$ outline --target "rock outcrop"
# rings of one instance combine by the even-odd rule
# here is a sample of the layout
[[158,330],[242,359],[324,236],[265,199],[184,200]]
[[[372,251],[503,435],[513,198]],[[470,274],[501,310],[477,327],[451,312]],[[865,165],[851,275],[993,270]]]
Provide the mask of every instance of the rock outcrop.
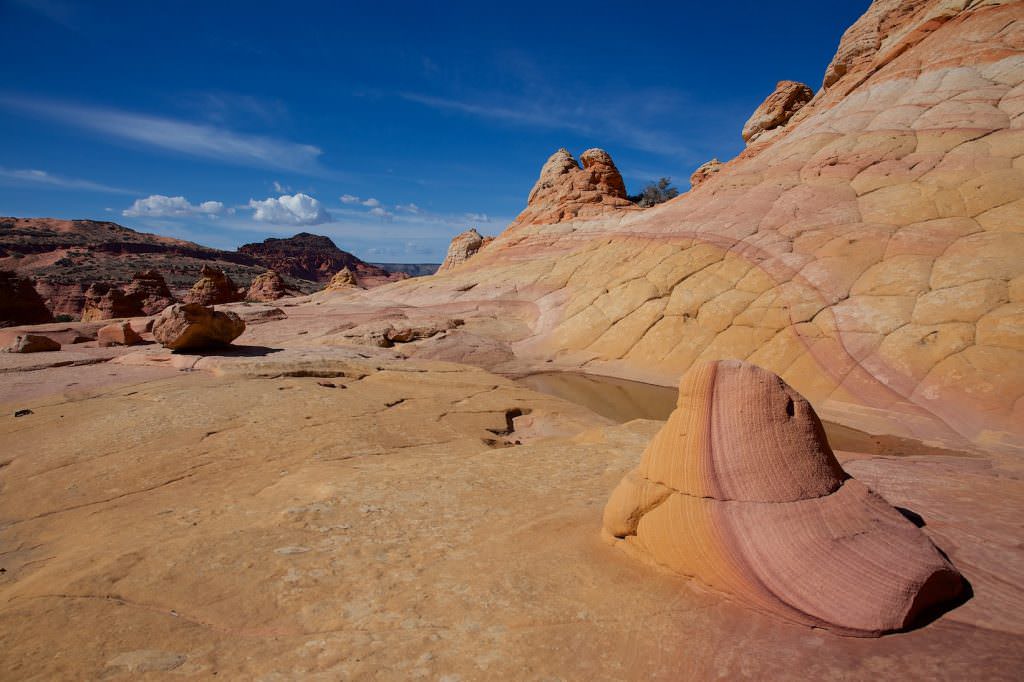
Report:
[[757,108],[743,127],[741,135],[745,142],[749,143],[753,142],[768,132],[783,126],[806,104],[813,98],[813,91],[805,84],[793,81],[780,81],[772,94],[767,97]]
[[250,243],[239,247],[239,252],[256,258],[268,268],[283,275],[319,282],[329,282],[334,275],[345,267],[357,274],[365,286],[370,287],[407,278],[404,273],[393,273],[363,261],[352,254],[342,250],[328,237],[303,232],[288,238],[269,238],[260,243]]
[[82,321],[86,322],[118,318],[136,317],[145,315],[138,299],[128,297],[123,290],[116,286],[108,283],[99,282],[91,285],[85,294],[85,304],[82,315]]
[[242,297],[236,284],[222,270],[209,266],[204,266],[201,272],[201,277],[183,297],[183,302],[198,304],[202,306],[216,305],[240,301]]
[[287,295],[286,286],[280,275],[275,270],[270,270],[255,278],[249,288],[245,297],[247,301],[274,301]]
[[461,233],[452,239],[444,261],[438,269],[438,273],[450,270],[465,262],[493,240],[493,237],[483,237],[474,227]]
[[155,315],[176,301],[163,276],[155,270],[148,270],[134,273],[131,280],[124,288],[124,293],[127,298],[135,302],[142,315]]
[[52,320],[52,316],[43,299],[33,286],[33,282],[29,278],[21,277],[10,271],[0,271],[0,326],[10,326],[24,324],[42,324]]
[[130,323],[126,322],[122,322],[105,326],[99,329],[97,333],[97,342],[100,347],[121,346],[131,346],[141,344],[143,339],[132,327]]
[[51,352],[61,350],[61,344],[47,336],[35,334],[18,334],[11,343],[5,350],[11,353],[24,353]]
[[697,366],[681,379],[678,407],[648,447],[638,468],[628,474],[614,491],[604,513],[604,533],[673,571],[691,576],[750,605],[792,621],[861,636],[874,636],[911,627],[923,613],[956,599],[963,589],[961,576],[916,526],[841,468],[828,445],[821,423],[810,404],[775,374],[740,361],[716,361]]
[[156,319],[152,330],[155,339],[165,347],[174,350],[201,350],[221,347],[229,344],[245,331],[245,322],[234,312],[216,311],[196,303],[187,303],[168,306]]
[[359,281],[355,273],[348,268],[346,266],[336,273],[331,279],[326,288],[328,290],[344,290],[359,287]]
[[721,171],[724,164],[720,162],[717,158],[713,158],[696,169],[690,177],[691,188],[696,187],[709,178]]
[[[485,250],[441,280],[415,280],[389,288],[389,302],[416,304],[502,300],[508,305],[535,305],[539,315],[529,338],[517,343],[517,354],[529,361],[658,383],[674,383],[694,362],[739,357],[774,371],[811,400],[827,419],[873,433],[935,441],[957,449],[974,447],[1024,454],[1024,234],[1020,230],[1024,208],[1024,3],[931,2],[875,2],[862,21],[878,25],[880,51],[868,61],[852,60],[844,74],[800,109],[778,133],[751,145],[702,187],[648,210],[620,210],[558,227],[515,222]],[[533,207],[521,217],[527,222],[538,216]],[[892,10],[878,23],[879,8]],[[576,173],[567,161],[563,177]]]
[[526,209],[516,218],[516,223],[526,225],[552,224],[574,219],[598,216],[614,210],[636,207],[628,199],[624,183],[620,174],[608,153],[600,149],[588,149],[581,156],[582,168],[568,151],[562,148],[550,157],[543,167],[539,178],[530,193]]

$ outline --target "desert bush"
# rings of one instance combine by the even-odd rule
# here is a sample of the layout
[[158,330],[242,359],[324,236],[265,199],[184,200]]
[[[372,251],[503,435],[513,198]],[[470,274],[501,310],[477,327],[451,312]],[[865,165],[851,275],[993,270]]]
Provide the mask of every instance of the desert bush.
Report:
[[658,181],[649,183],[639,194],[628,196],[629,200],[637,203],[640,207],[645,208],[665,202],[679,195],[679,189],[671,185],[671,177],[662,177]]

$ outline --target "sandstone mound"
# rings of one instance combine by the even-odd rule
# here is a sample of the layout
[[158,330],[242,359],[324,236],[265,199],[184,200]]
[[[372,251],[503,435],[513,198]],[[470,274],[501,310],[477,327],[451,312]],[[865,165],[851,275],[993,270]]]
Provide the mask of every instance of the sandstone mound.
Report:
[[582,168],[567,150],[563,148],[554,153],[543,166],[540,177],[530,193],[527,207],[516,219],[517,223],[538,225],[555,223],[579,217],[597,216],[612,210],[635,206],[627,198],[626,188],[619,172],[608,153],[600,149],[589,149],[581,154]]
[[809,403],[775,374],[741,361],[714,361],[694,368],[681,380],[678,407],[647,448],[638,468],[628,474],[614,491],[604,513],[604,533],[669,569],[698,579],[749,604],[792,621],[861,636],[874,636],[911,627],[924,612],[958,597],[963,587],[960,575],[918,528],[881,498],[842,470],[829,447],[820,421]]
[[61,344],[47,336],[32,334],[18,334],[5,350],[10,353],[24,353],[51,352],[61,350]]
[[272,301],[283,297],[287,294],[285,283],[279,274],[275,270],[270,270],[255,278],[249,288],[246,295],[246,300],[255,301]]
[[124,291],[126,297],[136,302],[142,315],[154,315],[175,302],[174,298],[163,276],[155,270],[148,270],[134,273],[130,282],[125,286]]
[[494,237],[483,237],[474,227],[461,233],[452,239],[444,261],[438,269],[438,273],[453,269],[478,253],[481,248],[492,241]]
[[359,287],[359,282],[356,274],[346,267],[344,267],[333,276],[326,288],[328,290],[341,290]]
[[39,324],[51,321],[52,317],[42,298],[33,286],[31,279],[20,277],[10,271],[0,271],[0,326],[24,324]]
[[210,266],[203,266],[201,273],[201,277],[186,294],[183,299],[184,303],[196,304],[207,306],[235,302],[241,300],[237,285],[232,281],[230,277],[221,270]]
[[153,327],[153,334],[156,340],[165,347],[174,350],[199,350],[227,345],[245,331],[245,323],[236,313],[218,311],[193,303],[171,305],[157,317]]
[[91,285],[85,293],[85,303],[82,315],[82,322],[141,316],[144,314],[139,303],[135,300],[126,296],[124,291],[115,285],[103,282],[98,282]]
[[783,126],[792,118],[795,113],[813,98],[813,91],[805,84],[793,81],[779,81],[773,93],[766,98],[757,108],[745,124],[742,130],[742,137],[748,144],[755,141],[765,133]]

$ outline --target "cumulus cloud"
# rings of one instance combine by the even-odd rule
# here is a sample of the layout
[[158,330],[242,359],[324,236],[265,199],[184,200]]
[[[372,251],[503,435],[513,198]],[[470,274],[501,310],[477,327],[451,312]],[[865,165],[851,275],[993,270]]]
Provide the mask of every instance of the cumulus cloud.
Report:
[[360,202],[360,198],[357,196],[349,194],[345,194],[340,197],[341,201],[346,204],[352,204]]
[[368,212],[372,215],[382,218],[389,218],[393,216],[393,214],[385,209],[381,207],[374,207]]
[[224,204],[218,201],[206,201],[199,204],[192,204],[182,196],[169,197],[162,195],[152,195],[145,198],[136,200],[131,207],[122,211],[123,216],[134,217],[174,217],[203,215],[212,217],[221,215],[226,212]]
[[275,180],[272,185],[275,192],[279,194],[285,194],[291,191],[290,187],[279,182]]
[[374,208],[381,206],[381,202],[375,198],[371,197],[361,202],[363,206]]
[[297,193],[293,195],[283,195],[277,198],[272,197],[261,201],[251,199],[248,206],[255,210],[253,218],[257,221],[285,225],[316,225],[329,222],[332,218],[317,199],[302,193]]

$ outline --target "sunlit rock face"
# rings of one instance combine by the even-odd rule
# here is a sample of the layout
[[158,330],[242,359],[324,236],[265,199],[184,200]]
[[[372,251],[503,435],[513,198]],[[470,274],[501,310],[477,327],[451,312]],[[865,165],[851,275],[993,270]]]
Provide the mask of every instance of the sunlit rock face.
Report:
[[740,361],[715,361],[692,368],[681,381],[678,406],[644,453],[638,468],[627,474],[611,496],[604,513],[604,533],[612,541],[671,570],[695,578],[747,604],[789,620],[860,636],[874,636],[912,626],[921,614],[956,599],[963,588],[960,575],[917,527],[864,485],[846,475],[832,453],[819,420],[809,403],[775,374]]
[[813,93],[811,89],[804,84],[793,81],[780,81],[771,95],[762,102],[745,124],[742,131],[742,137],[748,144],[760,138],[770,131],[776,130],[787,123],[799,109],[812,99]]
[[438,271],[442,272],[450,270],[464,263],[486,245],[493,241],[493,237],[483,237],[474,227],[461,233],[452,239],[445,258]]
[[892,433],[962,447],[1024,452],[1024,158],[1024,3],[925,2],[878,2],[847,32],[828,71],[825,88],[764,142],[758,141],[691,192],[651,209],[618,208],[618,196],[573,213],[553,199],[585,173],[565,151],[550,158],[523,214],[487,248],[454,273],[391,288],[389,298],[414,303],[478,299],[533,305],[532,334],[515,347],[520,357],[566,369],[585,366],[587,371],[668,384],[697,362],[723,358],[741,358],[775,372],[814,403],[825,418],[876,433]]

